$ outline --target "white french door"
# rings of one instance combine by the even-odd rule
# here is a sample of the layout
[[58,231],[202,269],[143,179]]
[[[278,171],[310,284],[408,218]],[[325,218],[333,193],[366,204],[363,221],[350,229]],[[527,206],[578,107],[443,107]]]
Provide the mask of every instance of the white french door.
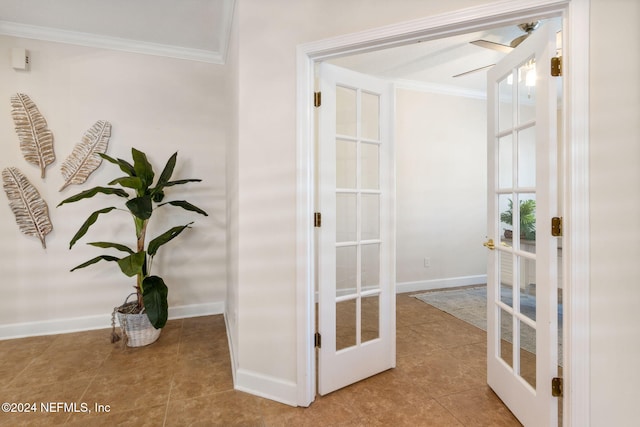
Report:
[[323,63],[320,67],[320,85],[322,104],[318,111],[318,210],[322,216],[321,226],[317,229],[318,313],[318,332],[322,338],[318,354],[318,392],[323,395],[395,366],[395,213],[394,154],[391,125],[392,121],[393,89],[390,83],[368,76]]
[[546,25],[536,31],[488,72],[488,241],[484,244],[490,249],[488,260],[488,335],[487,356],[488,384],[525,426],[552,426],[558,423],[557,398],[551,394],[551,380],[558,375],[557,320],[557,281],[558,237],[552,237],[551,218],[557,215],[557,77],[550,77],[550,62],[556,48],[556,29]]

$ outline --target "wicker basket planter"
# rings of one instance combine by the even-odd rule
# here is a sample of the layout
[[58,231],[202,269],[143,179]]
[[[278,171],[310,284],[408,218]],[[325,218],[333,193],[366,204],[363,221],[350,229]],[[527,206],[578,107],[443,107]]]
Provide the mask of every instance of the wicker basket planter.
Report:
[[114,312],[118,319],[125,344],[129,347],[139,347],[148,345],[158,340],[162,329],[157,329],[151,324],[147,315],[144,311],[141,313],[133,313],[137,308],[136,302],[125,302],[122,306],[114,308]]

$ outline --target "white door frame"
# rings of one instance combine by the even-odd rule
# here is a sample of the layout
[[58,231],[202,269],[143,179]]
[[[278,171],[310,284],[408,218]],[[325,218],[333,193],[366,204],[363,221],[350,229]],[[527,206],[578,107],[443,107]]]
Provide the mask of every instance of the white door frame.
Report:
[[517,24],[527,19],[548,16],[562,16],[564,32],[563,70],[564,74],[564,149],[562,163],[565,177],[563,202],[565,219],[563,244],[564,364],[564,426],[589,426],[590,363],[589,352],[589,116],[589,0],[507,0],[383,27],[301,45],[297,49],[297,247],[296,251],[297,357],[298,406],[308,406],[315,398],[315,355],[313,340],[315,330],[314,287],[315,272],[314,259],[314,232],[313,225],[315,166],[314,143],[315,138],[313,100],[315,63],[330,58],[466,33],[498,25]]

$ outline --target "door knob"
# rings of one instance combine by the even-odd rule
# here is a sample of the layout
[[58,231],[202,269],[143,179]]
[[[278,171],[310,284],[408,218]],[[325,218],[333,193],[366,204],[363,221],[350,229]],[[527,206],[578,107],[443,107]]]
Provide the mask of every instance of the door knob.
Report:
[[487,247],[488,249],[493,250],[495,249],[495,245],[494,244],[493,239],[488,239],[487,241],[483,243],[483,246]]

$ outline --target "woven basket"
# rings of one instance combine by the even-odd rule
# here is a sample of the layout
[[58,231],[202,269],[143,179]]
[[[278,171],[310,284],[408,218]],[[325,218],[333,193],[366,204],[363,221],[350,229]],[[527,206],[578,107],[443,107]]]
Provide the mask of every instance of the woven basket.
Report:
[[131,314],[130,311],[136,306],[136,302],[125,302],[123,305],[117,308],[116,313],[127,346],[132,347],[139,347],[148,345],[156,341],[160,337],[161,330],[153,327],[149,320],[147,315],[144,311],[141,313]]

